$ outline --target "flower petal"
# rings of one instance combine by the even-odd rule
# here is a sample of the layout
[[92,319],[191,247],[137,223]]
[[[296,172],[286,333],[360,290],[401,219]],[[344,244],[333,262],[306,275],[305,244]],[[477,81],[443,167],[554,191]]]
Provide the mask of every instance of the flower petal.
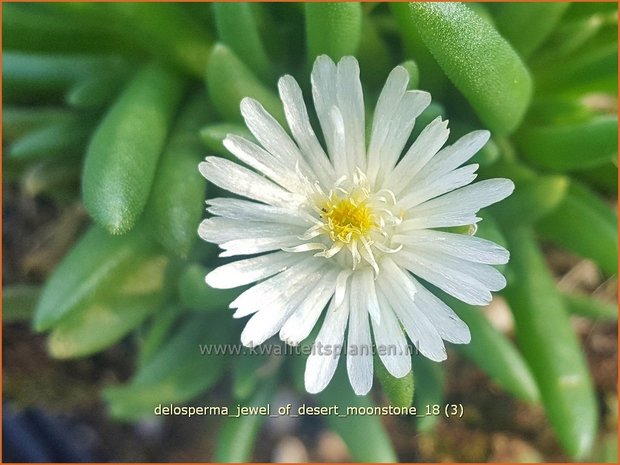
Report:
[[260,256],[237,261],[223,265],[215,269],[208,273],[205,279],[207,284],[213,288],[226,289],[242,286],[266,278],[283,271],[298,262],[300,257],[293,254],[280,251]]
[[395,242],[407,245],[411,250],[422,249],[438,252],[473,262],[494,265],[498,265],[507,263],[509,258],[509,252],[504,248],[488,240],[473,236],[432,230],[415,230],[403,235],[396,235],[392,237]]
[[277,222],[302,226],[307,227],[309,222],[301,217],[297,212],[286,208],[263,204],[240,199],[228,198],[214,198],[206,202],[208,206],[207,211],[212,214],[234,220],[243,221]]
[[[311,287],[304,286],[288,293],[286,300],[279,301],[273,301],[268,308],[263,308],[250,318],[241,334],[241,340],[242,344],[248,347],[254,347],[261,344],[279,331],[285,322],[289,317],[304,301],[311,291]],[[307,283],[312,285],[319,279],[311,279]]]
[[472,224],[480,220],[475,215],[480,209],[497,202],[509,196],[514,191],[514,183],[507,179],[498,178],[485,180],[469,185],[428,201],[409,210],[407,216],[411,218],[403,222],[400,227],[401,231],[430,228],[456,226]]
[[368,165],[367,176],[373,181],[380,168],[381,160],[381,149],[384,145],[388,134],[395,110],[406,91],[409,80],[409,75],[406,69],[401,66],[397,66],[391,71],[381,92],[375,109],[368,152]]
[[333,107],[337,104],[336,85],[336,77],[337,69],[335,63],[326,55],[321,55],[315,60],[311,74],[312,92],[314,104],[315,108],[326,144],[328,153],[333,160],[336,149],[334,137],[336,133],[330,113]]
[[[391,172],[400,157],[414,126],[416,119],[431,102],[431,98],[429,93],[422,91],[407,91],[403,96],[397,107],[390,125],[386,139],[380,150],[380,160],[381,160],[376,178],[376,183],[381,186],[387,174]],[[371,172],[368,176],[372,176]]]
[[224,251],[220,253],[219,257],[229,257],[239,255],[249,255],[277,250],[281,250],[299,245],[300,240],[298,235],[279,235],[281,236],[238,239],[218,244]]
[[385,273],[380,274],[377,281],[380,290],[378,294],[380,304],[393,310],[403,325],[409,337],[420,353],[432,360],[437,361],[445,360],[447,355],[443,341],[437,330],[417,304],[405,291],[406,288],[415,286],[407,274],[389,258],[384,258],[383,262]]
[[293,77],[286,75],[279,80],[278,85],[280,97],[283,103],[286,117],[289,127],[296,142],[316,175],[323,185],[329,185],[335,181],[335,172],[328,158],[320,144],[310,123],[307,111],[299,85]]
[[470,342],[471,336],[468,326],[452,311],[452,309],[431,292],[423,286],[414,278],[410,276],[410,278],[414,283],[419,291],[416,297],[416,303],[418,307],[422,309],[429,320],[437,330],[441,337],[446,341],[457,344],[466,344]]
[[343,118],[345,132],[347,165],[353,169],[358,167],[364,171],[366,167],[365,126],[365,117],[364,102],[362,88],[359,76],[359,65],[356,59],[351,56],[345,56],[339,62],[337,66],[336,77],[337,81],[336,86],[337,103]]
[[471,164],[457,169],[450,172],[438,179],[422,178],[418,184],[414,183],[410,188],[402,193],[403,197],[399,201],[399,205],[403,210],[408,210],[424,202],[469,184],[474,181],[477,176],[476,172],[479,165],[475,164]]
[[326,313],[325,319],[313,346],[313,350],[308,359],[306,365],[304,379],[306,391],[312,394],[320,392],[329,384],[336,370],[340,353],[342,349],[344,334],[349,314],[349,309],[348,298],[340,307],[335,307],[334,302],[331,303]]
[[238,309],[234,316],[238,318],[264,309],[268,310],[275,307],[283,307],[286,303],[289,297],[293,295],[301,289],[308,286],[311,282],[320,280],[321,274],[321,269],[326,266],[325,261],[311,256],[307,256],[299,262],[282,272],[263,281],[240,294],[228,307]]
[[283,128],[264,108],[261,104],[252,98],[246,97],[241,102],[240,106],[242,115],[248,128],[263,147],[285,166],[295,167],[298,163],[302,173],[307,174],[312,172],[307,164],[298,148]]
[[293,345],[297,345],[307,337],[314,327],[323,310],[333,295],[336,287],[336,276],[338,272],[336,268],[332,268],[326,272],[304,301],[287,320],[280,331],[280,338],[287,343]]
[[368,393],[372,387],[373,377],[373,360],[372,345],[369,322],[369,318],[363,285],[360,273],[353,273],[351,283],[349,295],[350,307],[347,348],[347,356],[346,360],[349,379],[354,391],[358,395],[364,395]]
[[227,150],[233,154],[240,160],[265,175],[284,188],[292,192],[300,190],[300,182],[294,168],[289,165],[285,165],[264,149],[242,137],[232,134],[228,134],[224,140],[223,144]]
[[270,222],[244,222],[221,217],[212,217],[202,221],[199,227],[198,233],[203,240],[214,243],[219,244],[235,240],[245,239],[266,238],[301,235],[306,229],[302,226]]
[[442,121],[441,117],[438,117],[426,126],[410,147],[402,159],[385,179],[382,187],[390,190],[397,195],[409,184],[415,176],[436,154],[446,141],[449,135],[449,130],[447,127],[448,121]]
[[372,324],[378,356],[390,374],[396,378],[400,378],[411,372],[411,354],[403,331],[392,309],[388,304],[379,306],[381,317],[379,322],[373,319]]
[[294,195],[254,172],[235,163],[220,157],[206,157],[205,161],[199,164],[199,171],[206,179],[221,188],[242,196],[246,197],[275,206],[288,206],[296,204],[300,201],[299,197]]
[[397,263],[411,272],[453,296],[463,301],[472,305],[487,305],[492,299],[489,289],[473,276],[460,270],[454,269],[442,262],[437,262],[424,255],[417,253],[412,253],[404,249],[397,254],[395,254],[394,259]]
[[480,130],[471,132],[460,138],[453,144],[444,148],[432,158],[420,172],[416,176],[417,180],[426,178],[437,179],[460,166],[466,162],[478,152],[488,141],[490,136],[490,132],[485,130]]

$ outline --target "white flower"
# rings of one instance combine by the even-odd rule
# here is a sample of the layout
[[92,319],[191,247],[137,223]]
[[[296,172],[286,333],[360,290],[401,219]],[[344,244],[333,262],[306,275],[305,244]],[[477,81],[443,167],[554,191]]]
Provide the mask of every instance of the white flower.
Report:
[[475,214],[482,208],[506,198],[515,189],[508,179],[491,179],[469,185],[476,177],[477,164],[463,165],[488,141],[489,131],[475,131],[442,149],[448,137],[447,122],[438,118],[428,125],[401,158],[415,121],[432,100],[426,91],[407,91],[408,72],[397,66],[390,74],[377,102],[369,143],[366,148],[364,104],[357,59],[344,56],[337,65],[325,55],[314,63],[311,79],[314,104],[325,141],[326,151],[314,134],[298,83],[288,74],[277,83],[292,138],[257,101],[245,97],[240,106],[246,124],[260,145],[230,134],[223,145],[251,169],[222,158],[208,157],[198,167],[205,178],[217,186],[249,199],[217,198],[209,200],[207,210],[214,216],[201,222],[199,236],[222,247],[221,257],[261,254],[224,265],[207,274],[206,283],[215,288],[231,288],[257,282],[231,303],[236,318],[252,315],[240,337],[245,346],[257,346],[278,332],[282,340],[295,346],[307,337],[327,307],[314,348],[306,364],[305,387],[311,394],[323,390],[332,378],[339,360],[334,354],[343,344],[347,327],[346,364],[351,385],[357,394],[367,394],[373,383],[371,323],[375,346],[388,349],[376,351],[389,372],[399,378],[411,371],[411,356],[403,329],[421,354],[436,362],[447,358],[443,340],[454,343],[469,343],[469,329],[452,310],[419,282],[419,277],[466,303],[483,306],[492,300],[491,292],[504,288],[506,279],[491,265],[507,263],[509,255],[504,248],[481,238],[434,229],[476,224],[480,219]]

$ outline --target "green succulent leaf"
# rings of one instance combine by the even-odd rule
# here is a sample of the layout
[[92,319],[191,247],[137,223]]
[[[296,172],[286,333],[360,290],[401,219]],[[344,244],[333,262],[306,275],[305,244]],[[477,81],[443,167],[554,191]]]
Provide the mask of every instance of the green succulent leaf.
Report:
[[618,319],[618,306],[604,301],[600,299],[591,296],[579,294],[565,294],[562,295],[564,304],[569,312],[573,315],[599,320],[608,321],[613,321]]
[[223,312],[227,313],[229,305],[239,294],[242,291],[238,289],[226,289],[224,290],[212,288],[206,284],[205,277],[210,270],[198,264],[189,264],[179,277],[179,298],[182,305],[189,309],[208,312]]
[[375,372],[376,376],[379,380],[384,391],[388,397],[392,405],[400,407],[410,407],[413,401],[415,388],[414,383],[413,370],[403,377],[397,378],[391,375],[387,370],[379,358],[375,357],[374,362]]
[[170,124],[182,95],[184,83],[180,77],[156,65],[148,65],[140,70],[108,112],[92,137],[85,160],[83,179],[83,198],[86,209],[96,221],[113,234],[124,234],[132,228],[145,206],[152,186],[159,157],[164,147]]
[[427,406],[439,405],[440,406],[444,404],[445,384],[445,370],[443,365],[431,361],[422,356],[413,356],[413,370],[416,381],[416,390],[414,402],[416,409],[417,416],[412,419],[416,426],[417,431],[422,432],[430,432],[435,429],[441,417],[434,415],[426,415],[427,411]]
[[586,187],[573,180],[563,200],[554,211],[545,216],[536,226],[538,232],[545,238],[581,256],[591,259],[599,265],[604,272],[610,275],[616,274],[618,270],[618,252],[617,215],[601,198],[592,192]]
[[449,305],[468,326],[471,333],[471,340],[470,344],[456,345],[456,349],[472,361],[488,374],[490,378],[505,390],[518,398],[531,403],[537,403],[540,399],[539,391],[530,369],[520,353],[509,339],[492,326],[479,308],[474,308],[454,299],[448,299]]
[[529,104],[532,92],[531,78],[527,69],[517,54],[493,27],[463,4],[444,2],[409,3],[411,19],[418,28],[420,36],[446,74],[467,99],[483,122],[493,131],[499,134],[510,133],[518,126]]
[[360,45],[362,34],[362,9],[360,3],[354,2],[339,3],[333,2],[313,2],[304,4],[308,56],[309,64],[313,63],[317,56],[325,54],[336,61],[346,55],[355,55]]
[[524,227],[511,227],[504,230],[509,242],[511,253],[511,266],[514,276],[505,292],[514,316],[519,346],[533,373],[539,387],[544,407],[561,443],[571,456],[578,459],[587,456],[592,447],[598,427],[598,409],[591,378],[588,372],[583,353],[571,324],[562,299],[557,291],[552,277],[547,269],[545,261],[537,245],[532,231]]
[[91,117],[72,118],[65,121],[55,122],[45,126],[32,130],[13,143],[8,151],[8,156],[16,161],[27,162],[49,159],[78,159],[82,157],[86,149],[89,138],[95,126],[95,120]]
[[163,59],[169,64],[196,77],[201,77],[212,48],[212,38],[210,33],[178,3],[164,2],[151,4],[136,2],[118,2],[106,5],[115,19],[123,26],[123,33],[129,40],[154,56]]
[[146,240],[143,233],[136,231],[121,238],[112,236],[99,227],[92,227],[78,242],[49,277],[43,289],[34,318],[34,326],[37,331],[44,331],[56,325],[78,307],[82,307],[97,294],[99,290],[113,287],[116,279],[122,279],[130,275],[134,267],[149,260],[157,251],[152,241]]
[[517,135],[517,146],[523,159],[532,165],[543,170],[562,171],[575,171],[595,167],[616,160],[618,151],[618,119],[617,115],[592,117],[589,121],[550,126],[524,126]]
[[226,364],[226,358],[222,355],[202,356],[199,344],[220,344],[226,341],[230,332],[230,327],[222,324],[207,315],[191,315],[168,341],[140,367],[135,375],[127,385],[108,387],[104,392],[104,397],[108,403],[109,410],[116,419],[132,420],[153,415],[155,407],[161,404],[179,404],[187,401],[210,388],[220,379]]
[[65,108],[59,107],[53,107],[37,106],[38,107],[2,105],[2,140],[9,143],[14,141],[38,128],[48,126],[52,123],[65,123],[76,119],[75,112]]
[[555,3],[547,2],[534,3],[528,2],[526,3],[510,3],[492,4],[494,21],[499,31],[524,58],[529,57],[545,40],[553,31],[559,22],[570,3],[559,2]]
[[2,83],[4,102],[16,103],[35,104],[43,102],[60,102],[64,93],[73,85],[86,78],[92,77],[104,70],[118,70],[124,66],[124,60],[116,56],[86,54],[66,55],[36,54],[12,52],[3,52],[2,69],[3,78]]
[[271,76],[269,60],[260,36],[255,11],[255,5],[250,3],[232,2],[217,2],[212,4],[215,15],[215,22],[219,39],[225,44],[254,72],[263,78],[267,78]]
[[143,214],[143,220],[151,234],[170,252],[178,256],[186,258],[197,238],[197,229],[203,212],[206,193],[206,184],[197,167],[204,155],[198,131],[209,117],[209,107],[203,95],[193,95],[182,110],[160,157],[148,201]]
[[112,282],[98,288],[92,298],[77,306],[54,326],[48,339],[48,350],[53,357],[63,359],[87,356],[102,350],[115,343],[143,322],[148,315],[156,310],[162,305],[169,294],[170,289],[166,281],[166,275],[170,261],[166,255],[154,253],[139,261],[132,261],[130,270],[115,275]]
[[285,124],[284,112],[280,101],[276,93],[261,82],[252,72],[234,53],[231,49],[222,44],[216,44],[209,58],[205,76],[209,96],[219,114],[227,120],[241,122],[242,120],[239,107],[241,100],[245,97],[251,97],[259,101],[271,115],[275,117],[281,124]]
[[250,131],[244,126],[240,124],[228,123],[214,123],[203,127],[200,131],[200,136],[205,147],[213,154],[222,155],[228,158],[233,158],[230,152],[223,146],[223,141],[228,134],[235,134],[253,142],[256,142]]

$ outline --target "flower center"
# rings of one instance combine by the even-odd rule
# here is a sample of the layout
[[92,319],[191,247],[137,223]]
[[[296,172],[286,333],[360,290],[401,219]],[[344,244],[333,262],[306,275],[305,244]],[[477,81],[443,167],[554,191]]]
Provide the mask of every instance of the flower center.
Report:
[[355,269],[359,265],[365,263],[373,268],[376,274],[380,271],[377,262],[378,256],[387,253],[394,253],[401,249],[402,245],[393,244],[391,239],[394,228],[403,221],[398,211],[394,194],[386,189],[372,193],[366,176],[357,168],[352,176],[344,176],[335,183],[330,191],[326,193],[318,183],[312,183],[304,178],[307,201],[302,206],[311,225],[299,239],[308,242],[284,249],[291,252],[304,252],[312,250],[319,250],[314,255],[336,260],[343,268]]
[[353,240],[366,236],[376,225],[372,209],[366,200],[357,200],[351,197],[339,198],[336,194],[332,194],[321,210],[321,217],[326,221],[325,228],[331,240],[335,242],[339,241],[348,244]]

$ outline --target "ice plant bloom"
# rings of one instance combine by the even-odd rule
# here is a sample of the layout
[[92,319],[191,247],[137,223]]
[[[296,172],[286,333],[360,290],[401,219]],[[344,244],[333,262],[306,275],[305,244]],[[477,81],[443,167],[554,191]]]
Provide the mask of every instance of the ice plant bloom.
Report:
[[214,288],[231,288],[257,282],[231,303],[236,318],[251,316],[240,337],[245,346],[259,345],[277,333],[288,344],[296,345],[305,339],[324,313],[321,327],[306,365],[305,386],[313,394],[325,388],[334,374],[339,358],[333,354],[343,348],[350,382],[356,394],[367,394],[373,383],[372,332],[379,357],[393,377],[404,377],[411,369],[411,357],[405,332],[420,353],[436,362],[446,359],[444,342],[469,343],[469,329],[446,304],[423,286],[418,277],[471,305],[486,305],[492,300],[491,292],[504,288],[506,279],[492,266],[508,262],[509,252],[495,243],[469,235],[446,232],[445,228],[477,224],[477,211],[510,195],[515,185],[508,179],[488,179],[473,184],[478,164],[464,164],[488,141],[489,131],[474,131],[442,149],[450,131],[440,117],[429,124],[409,147],[405,147],[416,119],[432,100],[427,92],[407,90],[409,75],[400,65],[390,73],[375,110],[369,142],[366,147],[364,104],[358,63],[354,57],[343,57],[337,65],[325,55],[315,61],[311,77],[313,99],[325,144],[324,148],[312,128],[299,85],[290,75],[280,78],[278,86],[291,136],[257,101],[246,97],[241,103],[241,113],[258,144],[235,135],[227,135],[223,145],[247,167],[220,157],[207,157],[198,168],[208,181],[244,198],[214,198],[207,202],[212,217],[202,221],[198,234],[205,240],[220,245],[223,257],[253,255],[218,267],[207,275],[206,282]]

